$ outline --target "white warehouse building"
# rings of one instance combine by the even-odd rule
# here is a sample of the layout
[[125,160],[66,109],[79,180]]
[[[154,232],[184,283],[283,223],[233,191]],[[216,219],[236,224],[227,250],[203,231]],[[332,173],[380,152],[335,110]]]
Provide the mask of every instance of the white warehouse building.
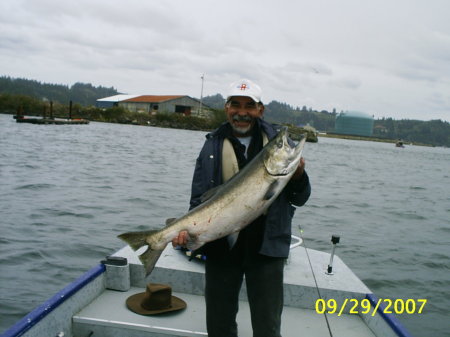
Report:
[[210,107],[203,105],[200,109],[200,101],[187,95],[116,95],[97,100],[97,107],[102,108],[108,108],[116,106],[122,107],[131,112],[154,114],[159,113],[178,113],[186,115],[203,116],[207,115],[210,111]]

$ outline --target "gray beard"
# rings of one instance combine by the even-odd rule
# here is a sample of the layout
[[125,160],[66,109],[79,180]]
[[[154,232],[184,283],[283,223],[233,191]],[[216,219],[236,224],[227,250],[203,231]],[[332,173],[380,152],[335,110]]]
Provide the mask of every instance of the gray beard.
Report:
[[252,126],[253,125],[249,125],[249,126],[244,128],[242,127],[238,127],[232,124],[231,127],[232,125],[233,131],[234,131],[238,134],[240,135],[244,135],[248,133],[251,130]]
[[242,116],[236,115],[232,117],[233,121],[246,121],[252,123],[247,127],[238,127],[231,123],[231,125],[236,134],[240,135],[244,135],[248,133],[251,129],[253,125],[253,118],[252,118],[248,116]]

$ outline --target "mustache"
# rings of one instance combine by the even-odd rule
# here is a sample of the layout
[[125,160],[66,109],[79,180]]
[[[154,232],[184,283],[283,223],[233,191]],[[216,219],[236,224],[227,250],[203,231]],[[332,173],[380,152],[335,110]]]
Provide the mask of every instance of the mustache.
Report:
[[237,115],[237,114],[232,117],[233,122],[234,121],[239,122],[250,122],[254,119],[253,118],[247,115],[241,116],[243,115]]

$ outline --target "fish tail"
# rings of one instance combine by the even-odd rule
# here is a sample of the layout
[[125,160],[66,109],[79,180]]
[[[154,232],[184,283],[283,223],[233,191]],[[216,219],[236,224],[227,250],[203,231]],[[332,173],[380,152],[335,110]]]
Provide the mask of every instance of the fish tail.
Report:
[[135,251],[148,244],[147,240],[146,240],[148,236],[154,235],[157,231],[158,230],[152,230],[148,231],[130,232],[129,232],[118,235],[118,237],[130,245],[131,248]]
[[163,251],[161,250],[154,250],[149,247],[144,253],[139,256],[140,261],[142,262],[144,266],[146,271],[146,275],[149,275],[153,269]]
[[150,274],[153,269],[163,250],[156,250],[151,247],[147,241],[147,237],[153,235],[159,231],[156,230],[150,230],[152,231],[129,232],[121,234],[118,237],[127,243],[135,251],[139,249],[144,246],[148,245],[148,249],[144,253],[139,256],[140,261],[144,264],[146,271],[146,275]]

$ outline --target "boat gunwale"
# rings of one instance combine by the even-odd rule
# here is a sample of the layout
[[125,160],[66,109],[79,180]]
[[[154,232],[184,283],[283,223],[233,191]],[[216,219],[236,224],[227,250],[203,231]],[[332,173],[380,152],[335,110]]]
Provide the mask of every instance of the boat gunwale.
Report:
[[21,336],[35,325],[40,322],[40,321],[81,289],[106,271],[106,266],[100,263],[89,270],[77,279],[69,284],[50,298],[26,315],[7,330],[0,336],[4,337],[12,337]]
[[400,322],[395,316],[394,314],[388,313],[385,312],[385,306],[382,302],[378,307],[377,304],[379,300],[377,296],[372,293],[368,293],[370,294],[366,294],[366,299],[368,299],[374,308],[378,308],[377,312],[386,322],[393,331],[398,337],[413,337],[409,332]]

